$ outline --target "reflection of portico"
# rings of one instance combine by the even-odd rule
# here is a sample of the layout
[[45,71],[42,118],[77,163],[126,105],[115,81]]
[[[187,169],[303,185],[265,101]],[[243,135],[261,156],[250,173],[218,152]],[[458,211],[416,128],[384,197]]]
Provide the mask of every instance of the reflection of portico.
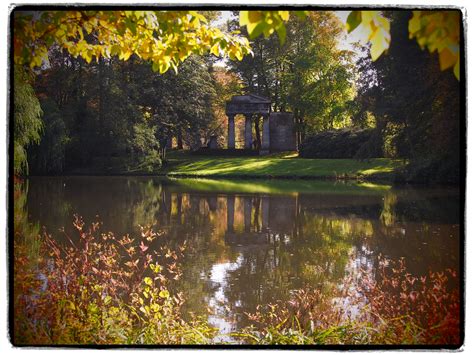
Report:
[[229,195],[227,198],[227,230],[225,234],[225,239],[227,243],[232,244],[248,245],[255,244],[265,244],[269,242],[269,197],[267,196],[256,197],[246,196],[239,196],[240,213],[243,213],[243,225],[239,226],[243,228],[236,228],[235,224],[236,204],[236,195]]

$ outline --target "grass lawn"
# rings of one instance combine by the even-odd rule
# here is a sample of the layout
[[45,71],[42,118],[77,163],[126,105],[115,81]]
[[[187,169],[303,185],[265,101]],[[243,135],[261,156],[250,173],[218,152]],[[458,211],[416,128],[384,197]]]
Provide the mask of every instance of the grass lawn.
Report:
[[350,159],[306,159],[298,158],[296,153],[281,153],[264,156],[240,157],[205,156],[192,155],[183,151],[173,151],[168,156],[168,163],[162,172],[168,176],[210,177],[274,178],[319,178],[364,179],[391,179],[395,170],[404,166],[403,160],[396,160],[385,158],[372,159],[368,161],[362,161]]

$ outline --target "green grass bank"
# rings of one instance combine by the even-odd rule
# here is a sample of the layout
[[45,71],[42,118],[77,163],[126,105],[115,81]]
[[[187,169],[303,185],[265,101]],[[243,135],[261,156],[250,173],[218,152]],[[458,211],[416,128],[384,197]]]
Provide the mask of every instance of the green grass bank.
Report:
[[394,180],[396,171],[404,167],[404,161],[385,158],[372,159],[365,161],[350,159],[307,159],[299,158],[296,153],[282,153],[263,156],[241,157],[206,156],[194,155],[184,151],[172,151],[168,156],[168,161],[159,174],[174,177],[257,178],[290,178],[313,179],[346,179],[369,180]]

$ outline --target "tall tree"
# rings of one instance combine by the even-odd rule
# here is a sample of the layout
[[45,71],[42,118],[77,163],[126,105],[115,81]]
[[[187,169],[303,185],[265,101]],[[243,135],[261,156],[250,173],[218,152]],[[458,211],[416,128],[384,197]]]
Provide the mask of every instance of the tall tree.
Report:
[[247,56],[241,62],[230,62],[229,66],[240,76],[245,85],[245,90],[269,97],[272,101],[274,111],[292,111],[296,118],[300,139],[306,133],[350,124],[348,106],[354,95],[354,86],[352,79],[354,72],[351,53],[338,48],[338,42],[343,33],[343,26],[334,13],[325,11],[310,11],[304,19],[291,17],[286,27],[286,39],[283,44],[276,32],[266,38],[257,36],[252,43],[254,57]]
[[14,102],[14,111],[13,132],[14,158],[13,162],[14,174],[28,173],[27,155],[26,150],[29,145],[39,142],[41,130],[43,125],[41,119],[42,111],[38,100],[31,85],[32,77],[28,75],[26,71],[21,68],[14,67],[14,80],[13,84],[14,88],[13,96]]
[[[32,158],[43,163],[34,165],[38,172],[58,172],[64,167],[68,170],[90,166],[99,167],[117,163],[158,165],[160,160],[157,154],[160,147],[163,159],[167,144],[171,138],[181,135],[186,144],[192,148],[199,147],[214,124],[213,103],[216,95],[213,79],[203,58],[196,56],[189,57],[182,65],[178,75],[173,72],[161,74],[151,72],[147,63],[138,59],[131,59],[125,62],[112,58],[83,66],[84,60],[80,58],[74,58],[64,51],[58,50],[50,54],[50,66],[37,75],[36,92],[42,99],[47,127],[44,144],[32,151]],[[64,128],[61,135],[53,136],[47,132],[57,131],[60,126],[58,120],[63,120]],[[53,152],[50,147],[62,147]]]
[[437,58],[426,52],[420,52],[417,43],[409,39],[408,26],[410,14],[402,11],[393,11],[386,14],[391,20],[391,33],[392,41],[388,52],[373,64],[374,73],[365,75],[373,77],[364,83],[361,93],[364,101],[368,102],[377,120],[377,125],[381,128],[386,147],[393,156],[403,157],[411,159],[410,173],[413,178],[431,180],[440,179],[454,181],[459,177],[460,101],[460,84],[452,74],[446,71],[440,71]]

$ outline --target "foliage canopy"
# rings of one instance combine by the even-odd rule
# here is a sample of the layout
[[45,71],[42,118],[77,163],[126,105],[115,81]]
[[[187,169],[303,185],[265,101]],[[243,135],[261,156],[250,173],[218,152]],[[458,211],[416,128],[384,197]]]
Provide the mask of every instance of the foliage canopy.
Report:
[[116,56],[122,60],[127,60],[134,54],[143,59],[153,63],[153,70],[163,73],[172,67],[176,72],[180,63],[193,54],[203,55],[210,52],[216,55],[228,56],[232,59],[242,59],[244,55],[251,53],[248,40],[237,33],[227,34],[208,24],[206,18],[196,11],[45,11],[38,14],[33,14],[17,11],[14,18],[14,63],[22,65],[28,65],[32,68],[39,67],[47,60],[49,48],[54,44],[65,49],[74,57],[80,56],[90,63],[95,56],[96,61],[101,57],[109,58]]
[[[460,30],[460,12],[456,10],[448,10],[444,11],[413,11],[413,15],[409,23],[409,36],[416,39],[421,48],[427,47],[431,53],[438,51],[441,71],[452,67],[455,76],[459,81],[460,75],[460,56],[459,52]],[[361,26],[366,36],[365,41],[371,43],[371,56],[374,61],[378,59],[382,53],[386,52],[390,45],[391,40],[390,33],[390,23],[383,15],[381,11],[366,11],[352,10],[346,20],[346,27],[349,33]],[[288,11],[240,11],[240,25],[246,25],[251,39],[263,33],[267,37],[276,31],[283,42],[286,34],[285,24],[290,18]],[[304,16],[308,12],[294,11],[299,17]]]

